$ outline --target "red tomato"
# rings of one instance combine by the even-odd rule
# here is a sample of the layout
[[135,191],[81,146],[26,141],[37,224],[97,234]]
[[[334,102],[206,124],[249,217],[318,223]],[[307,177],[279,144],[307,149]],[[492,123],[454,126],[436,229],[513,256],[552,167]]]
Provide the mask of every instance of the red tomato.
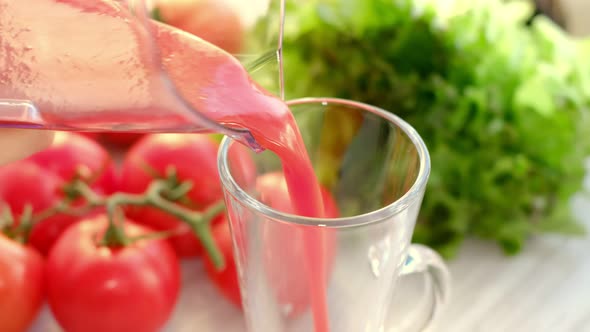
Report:
[[126,147],[130,146],[142,138],[146,134],[134,133],[128,133],[108,132],[104,132],[101,136],[105,141],[119,146]]
[[67,181],[71,181],[79,171],[85,179],[92,179],[92,187],[100,193],[107,194],[111,194],[117,190],[117,184],[118,180],[114,164],[108,152],[100,145],[95,141],[82,135],[71,132],[57,132],[52,145],[48,148],[29,157],[28,160],[33,162],[46,169],[53,171]]
[[3,235],[0,235],[0,285],[0,331],[5,332],[26,332],[37,315],[43,302],[44,288],[44,265],[42,257],[34,250],[30,247],[24,246],[10,239]]
[[99,136],[100,135],[96,132],[75,132],[78,134],[94,140],[96,140]]
[[[273,286],[278,302],[291,310],[290,316],[295,316],[303,312],[309,305],[309,282],[307,273],[304,268],[293,270],[292,266],[303,266],[306,261],[302,258],[306,255],[305,246],[311,243],[316,245],[321,242],[325,254],[316,256],[324,258],[314,262],[322,265],[323,275],[327,277],[329,267],[332,265],[335,254],[336,239],[335,234],[329,229],[325,229],[321,232],[314,230],[316,236],[312,238],[301,228],[271,221],[266,223],[263,228],[263,233],[261,237],[264,241],[265,253],[264,261],[268,280]],[[226,268],[221,271],[217,271],[208,257],[206,257],[205,264],[208,276],[223,295],[236,305],[241,306],[238,280],[235,263],[232,254],[232,246],[229,225],[225,222],[213,227],[213,235],[226,260]],[[263,175],[257,179],[257,189],[260,194],[261,201],[273,208],[288,213],[294,212],[283,174],[278,172]],[[325,188],[321,188],[327,216],[335,219],[339,214],[337,204],[329,192]],[[243,210],[241,215],[233,217],[234,223],[248,223]],[[243,251],[248,246],[242,244],[243,238],[237,242]],[[248,233],[241,230],[235,236]],[[280,257],[272,254],[281,251]],[[320,236],[322,241],[317,241]]]
[[27,160],[23,160],[0,167],[0,200],[4,205],[8,205],[15,216],[19,216],[23,211],[26,205],[30,203],[34,213],[50,207],[57,201],[60,188],[64,183],[63,179],[56,175]]
[[[154,178],[144,168],[144,164],[163,176],[170,165],[175,168],[180,181],[191,181],[193,186],[187,195],[191,203],[183,205],[197,210],[201,210],[221,200],[223,196],[217,170],[216,161],[218,145],[208,135],[200,134],[153,134],[145,137],[132,147],[127,154],[123,164],[121,187],[122,191],[132,193],[142,193],[149,185]],[[159,231],[174,230],[181,234],[171,237],[170,241],[179,256],[184,257],[191,257],[200,256],[203,251],[201,244],[186,224],[172,216],[160,210],[148,207],[129,207],[126,214],[132,219]]]
[[[103,236],[108,224],[105,215],[100,215],[76,224],[67,229],[51,251],[46,264],[48,301],[54,316],[63,329],[69,332],[152,332],[160,330],[169,318],[177,300],[180,287],[180,273],[178,261],[173,250],[165,240],[140,240],[127,247],[112,248],[97,245],[97,240]],[[137,236],[151,232],[148,229],[127,221],[124,226],[127,236]]]
[[[26,206],[30,203],[33,213],[38,213],[56,204],[61,197],[61,189],[65,183],[63,179],[57,175],[28,160],[23,160],[0,168],[0,200],[3,206],[9,206],[14,216],[18,218],[23,212]],[[43,254],[46,255],[50,248],[65,228],[76,222],[77,218],[64,214],[57,214],[35,225],[29,235],[29,243]]]
[[169,0],[167,1],[160,1],[157,6],[160,12],[161,17],[164,22],[170,25],[195,35],[209,42],[230,53],[235,54],[240,52],[242,48],[244,33],[241,21],[236,10],[218,0]]
[[[91,186],[98,194],[110,194],[117,190],[117,175],[111,158],[107,151],[94,141],[79,134],[68,132],[57,132],[52,146],[25,159],[28,163],[38,165],[37,169],[29,165],[24,167],[25,171],[13,169],[4,172],[4,177],[9,177],[1,184],[8,193],[0,196],[9,205],[20,214],[27,202],[32,204],[34,212],[38,212],[51,206],[64,197],[61,189],[67,181],[71,181],[80,171],[82,176],[88,179],[92,179]],[[57,214],[40,222],[33,228],[29,239],[30,243],[45,256],[55,241],[67,227],[76,222],[79,218],[65,214]],[[39,187],[41,189],[43,200],[40,199]],[[23,186],[22,181],[29,184]],[[46,174],[53,172],[54,176]],[[56,180],[57,176],[61,181]]]

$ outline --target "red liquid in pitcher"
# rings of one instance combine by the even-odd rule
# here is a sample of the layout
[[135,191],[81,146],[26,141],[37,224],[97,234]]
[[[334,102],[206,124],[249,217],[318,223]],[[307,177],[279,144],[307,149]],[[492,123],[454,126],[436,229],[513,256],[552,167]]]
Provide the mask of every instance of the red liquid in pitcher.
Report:
[[[160,114],[161,108],[173,105],[174,101],[162,91],[166,88],[157,83],[159,73],[143,61],[150,50],[143,45],[137,33],[129,24],[129,19],[111,2],[90,2],[82,0],[0,0],[0,38],[0,61],[6,68],[0,68],[0,98],[16,98],[31,99],[39,109],[43,110],[43,125],[47,128],[57,125],[85,123],[89,125],[100,123],[104,125],[117,124],[161,123],[162,127],[178,127],[182,124],[190,124],[190,119],[178,113],[168,112]],[[218,123],[248,129],[260,146],[276,153],[281,159],[290,195],[297,213],[303,216],[322,217],[324,211],[318,183],[298,128],[289,109],[282,101],[266,92],[251,80],[247,72],[234,57],[202,40],[162,24],[156,24],[156,47],[160,50],[164,68],[179,91],[191,106]],[[316,332],[329,332],[326,297],[325,262],[322,253],[324,241],[307,232],[304,238],[312,310]],[[60,54],[45,54],[34,51],[43,48],[41,32],[62,35],[58,45],[52,45]],[[102,50],[98,54],[92,38],[100,38]],[[77,29],[84,30],[79,40],[71,36]],[[109,34],[119,34],[109,40]]]

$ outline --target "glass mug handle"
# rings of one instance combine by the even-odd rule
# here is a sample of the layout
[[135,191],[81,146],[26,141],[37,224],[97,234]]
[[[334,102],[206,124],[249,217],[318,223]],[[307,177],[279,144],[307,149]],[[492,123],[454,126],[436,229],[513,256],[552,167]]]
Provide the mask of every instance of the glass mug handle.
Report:
[[[406,276],[416,274],[424,274],[425,278],[425,289],[426,295],[431,297],[431,304],[428,312],[423,322],[419,325],[414,322],[410,323],[413,326],[421,326],[417,331],[430,331],[435,320],[448,302],[451,290],[451,278],[449,270],[440,255],[432,249],[426,246],[417,244],[412,244],[408,249],[406,261],[401,270],[400,276]],[[389,326],[384,330],[387,332],[397,332],[399,330]]]

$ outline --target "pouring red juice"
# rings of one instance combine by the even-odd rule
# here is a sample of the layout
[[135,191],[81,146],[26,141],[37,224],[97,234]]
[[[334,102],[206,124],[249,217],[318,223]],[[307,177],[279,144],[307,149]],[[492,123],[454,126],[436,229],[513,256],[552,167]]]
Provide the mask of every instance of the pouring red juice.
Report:
[[[138,129],[155,127],[173,130],[191,131],[192,118],[185,113],[160,111],[165,108],[174,109],[178,102],[169,94],[163,92],[166,88],[149,57],[150,47],[142,42],[141,33],[130,24],[130,18],[112,1],[60,0],[30,0],[26,1],[0,0],[0,99],[19,99],[33,101],[42,116],[23,119],[0,112],[0,122],[9,127],[40,127],[49,129],[94,128],[111,128],[116,125],[132,124]],[[227,127],[246,129],[261,147],[272,151],[280,158],[293,205],[299,215],[322,218],[324,211],[318,183],[300,133],[293,116],[285,103],[264,90],[252,80],[239,61],[231,55],[197,37],[160,23],[150,22],[154,30],[155,49],[159,50],[164,70],[182,97],[190,106],[214,121]],[[326,266],[322,253],[324,244],[322,239],[307,232],[305,238],[307,273],[310,287],[311,310],[314,318],[315,332],[329,332],[326,295]],[[53,42],[58,54],[39,52],[48,38]],[[100,41],[102,50],[97,52],[96,43]]]

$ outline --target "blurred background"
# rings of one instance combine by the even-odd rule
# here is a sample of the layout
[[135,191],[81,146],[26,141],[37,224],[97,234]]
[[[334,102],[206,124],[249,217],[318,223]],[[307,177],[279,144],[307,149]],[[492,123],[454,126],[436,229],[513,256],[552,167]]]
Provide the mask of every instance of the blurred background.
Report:
[[[590,0],[288,0],[284,42],[285,94],[288,99],[312,96],[341,97],[369,103],[399,115],[416,128],[428,146],[432,160],[432,172],[413,241],[433,246],[447,261],[453,274],[453,296],[435,331],[470,332],[590,332],[590,236],[590,18]],[[244,332],[241,311],[227,302],[207,279],[199,262],[183,261],[183,293],[166,332],[213,331]],[[223,0],[242,16],[242,24],[254,26],[245,37],[247,41],[265,39],[264,51],[273,50],[276,14],[258,28],[256,19],[263,15],[270,0]],[[183,21],[184,28],[245,59],[255,50],[234,49],[235,34],[224,32],[224,25],[210,35],[191,22]],[[408,279],[397,299],[410,309],[418,283]],[[46,309],[32,332],[60,331]],[[276,66],[253,75],[266,86],[277,87]],[[126,149],[138,139],[138,135],[108,135],[111,144],[124,142]],[[333,135],[349,135],[354,123],[333,122]],[[175,26],[163,11],[158,18]],[[278,1],[271,1],[271,10],[276,10]],[[319,166],[335,170],[332,164]]]

